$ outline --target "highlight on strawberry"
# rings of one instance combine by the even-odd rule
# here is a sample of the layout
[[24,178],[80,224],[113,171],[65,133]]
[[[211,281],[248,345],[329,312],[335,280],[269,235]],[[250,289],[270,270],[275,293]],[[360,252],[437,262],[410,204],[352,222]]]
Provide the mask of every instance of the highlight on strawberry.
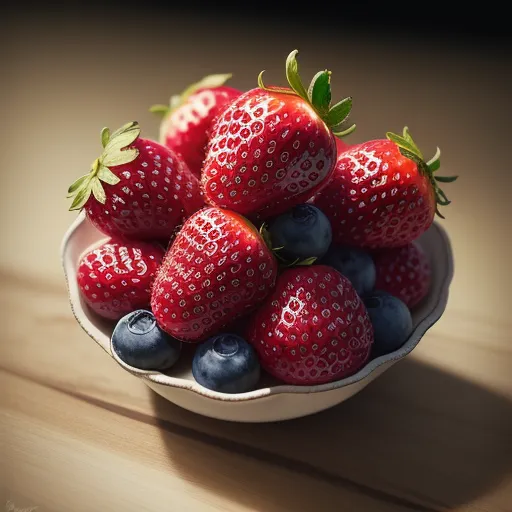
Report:
[[412,138],[406,126],[401,136],[388,131],[385,139],[372,140],[351,146],[339,154],[331,180],[315,197],[313,203],[324,211],[332,224],[335,242],[370,248],[403,246],[415,240],[430,227],[436,213],[443,218],[438,206],[445,206],[451,203],[439,186],[443,183],[450,183],[456,180],[456,176],[449,177],[437,176],[440,165],[440,152],[439,147],[433,158],[427,161]]
[[151,289],[155,277],[164,255],[164,250],[160,245],[148,242],[115,240],[111,239],[91,249],[81,256],[77,269],[77,283],[83,299],[91,310],[103,318],[117,320],[135,310],[149,306]]
[[160,124],[159,137],[160,142],[181,155],[193,174],[199,177],[209,136],[209,132],[215,119],[225,105],[243,93],[235,88],[223,85],[231,78],[232,74],[216,74],[206,76],[188,87],[180,94],[171,95],[169,105],[153,105],[149,110],[162,117]]
[[277,262],[255,226],[237,213],[215,207],[207,207],[197,212],[186,221],[170,247],[158,272],[151,295],[151,306],[159,326],[171,335],[184,341],[193,342],[203,341],[240,316],[256,308],[274,287],[277,274]]
[[262,367],[273,376],[287,383],[302,385],[330,382],[353,374],[367,362],[373,342],[373,329],[365,306],[348,279],[331,267],[320,265],[287,269],[279,278],[275,290],[254,315],[248,328],[248,338],[259,354]]
[[154,141],[140,137],[141,128],[137,122],[129,122],[112,133],[107,127],[101,131],[102,154],[93,163],[90,172],[77,179],[68,189],[68,198],[73,198],[70,210],[85,210],[88,218],[99,230],[109,236],[161,241],[167,243],[173,235],[177,227],[191,214],[204,205],[203,199],[198,180],[190,171],[180,156],[168,148]]
[[315,194],[333,172],[337,153],[335,136],[343,136],[353,132],[355,125],[343,128],[342,124],[347,120],[352,106],[352,100],[349,96],[331,106],[331,71],[325,70],[316,73],[306,91],[300,77],[296,58],[297,49],[289,54],[286,63],[286,75],[290,87],[265,86],[261,72],[258,78],[258,87],[244,93],[229,103],[218,117],[212,129],[202,170],[201,179],[206,201],[212,205],[233,210],[252,219],[262,220],[286,211],[297,204],[304,203]]

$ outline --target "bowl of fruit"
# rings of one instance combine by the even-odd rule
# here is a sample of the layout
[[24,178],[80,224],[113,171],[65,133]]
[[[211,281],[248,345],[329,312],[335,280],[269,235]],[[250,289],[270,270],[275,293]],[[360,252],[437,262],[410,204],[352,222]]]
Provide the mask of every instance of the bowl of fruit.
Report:
[[331,105],[330,71],[317,72],[307,91],[300,80],[295,50],[286,59],[287,87],[268,87],[259,75],[258,87],[244,92],[223,85],[230,75],[211,75],[171,98],[170,105],[151,108],[162,115],[159,141],[142,137],[140,124],[131,121],[113,132],[106,128],[101,131],[102,151],[87,173],[70,185],[71,210],[80,212],[62,240],[61,253],[71,308],[78,323],[115,363],[170,401],[193,412],[219,419],[244,422],[280,421],[316,413],[347,400],[412,351],[445,310],[453,271],[453,257],[448,235],[434,216],[449,202],[439,185],[456,178],[438,176],[439,151],[427,162],[406,127],[402,133],[349,145],[341,140],[355,128],[346,124],[353,103],[350,97]]

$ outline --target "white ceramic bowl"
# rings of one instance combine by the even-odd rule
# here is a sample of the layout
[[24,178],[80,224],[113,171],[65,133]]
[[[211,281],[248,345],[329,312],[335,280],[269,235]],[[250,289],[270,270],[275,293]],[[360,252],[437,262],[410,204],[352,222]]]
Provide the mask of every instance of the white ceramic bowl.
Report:
[[101,242],[105,237],[86,218],[83,211],[72,224],[63,239],[61,249],[62,261],[72,310],[78,322],[88,335],[123,368],[142,381],[163,397],[184,408],[203,415],[225,420],[244,422],[266,422],[290,419],[308,415],[328,408],[340,403],[354,395],[414,349],[428,329],[440,318],[445,309],[453,271],[453,256],[448,236],[438,223],[434,223],[428,231],[420,237],[419,242],[430,258],[433,271],[432,285],[429,294],[413,313],[414,330],[408,340],[399,350],[372,360],[356,374],[338,381],[314,386],[298,386],[282,384],[270,377],[264,376],[257,390],[240,394],[224,394],[208,390],[194,381],[191,371],[191,350],[185,350],[177,364],[167,373],[139,370],[128,365],[118,358],[111,348],[110,338],[114,324],[98,317],[82,301],[76,281],[76,271],[79,258],[88,248]]

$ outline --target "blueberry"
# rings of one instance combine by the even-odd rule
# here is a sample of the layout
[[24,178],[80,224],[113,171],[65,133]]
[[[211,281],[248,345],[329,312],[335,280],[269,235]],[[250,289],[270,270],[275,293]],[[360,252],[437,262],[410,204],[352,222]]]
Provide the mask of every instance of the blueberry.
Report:
[[230,333],[224,333],[212,337],[197,347],[193,360],[192,367],[193,376],[198,383],[209,389],[225,393],[242,393],[254,389],[260,377],[260,365],[255,351],[251,345],[238,335]]
[[376,270],[374,262],[370,254],[361,249],[353,247],[341,245],[332,245],[325,256],[323,257],[321,262],[336,269],[349,280],[359,295],[362,296],[372,291],[374,287],[376,278]]
[[332,232],[330,222],[322,211],[310,204],[300,204],[283,214],[276,217],[269,223],[268,230],[273,248],[283,247],[277,253],[285,259],[294,260],[298,259],[302,260],[311,257],[320,258],[327,252],[332,240]]
[[152,312],[145,310],[137,310],[126,315],[118,321],[112,335],[112,346],[119,358],[129,365],[144,370],[166,370],[176,363],[181,353],[182,343],[169,335],[159,328]]
[[408,338],[412,331],[413,326],[411,314],[405,303],[398,298],[385,292],[376,290],[363,299],[372,323],[374,331],[374,342],[373,351],[375,356],[390,353],[402,346]]

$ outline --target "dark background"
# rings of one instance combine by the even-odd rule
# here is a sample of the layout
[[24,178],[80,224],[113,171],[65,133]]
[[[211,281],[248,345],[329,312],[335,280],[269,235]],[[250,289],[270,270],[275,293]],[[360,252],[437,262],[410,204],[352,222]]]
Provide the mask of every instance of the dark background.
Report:
[[327,2],[309,0],[300,4],[296,1],[280,2],[265,0],[252,2],[214,1],[198,2],[183,0],[179,2],[153,1],[143,1],[103,2],[94,0],[86,2],[28,2],[11,3],[3,9],[3,22],[11,23],[14,19],[44,23],[49,18],[60,18],[94,24],[94,18],[100,22],[108,17],[113,25],[125,22],[127,18],[135,19],[143,25],[167,18],[169,31],[173,31],[173,19],[187,18],[198,23],[224,23],[228,20],[238,26],[259,25],[260,37],[264,41],[268,30],[294,30],[299,40],[302,33],[307,32],[332,37],[332,43],[336,45],[336,37],[344,33],[358,33],[362,35],[383,37],[389,39],[411,38],[429,40],[438,39],[458,44],[469,44],[479,47],[497,46],[501,49],[511,44],[509,18],[505,3],[491,1],[455,2],[435,0],[402,2],[348,1]]
[[[401,2],[397,1],[347,1],[327,2],[319,0],[302,2],[274,2],[265,0],[254,2],[185,2],[179,6],[168,5],[167,11],[177,10],[183,13],[212,20],[230,19],[235,23],[258,23],[262,29],[262,37],[264,37],[265,26],[270,23],[276,27],[285,25],[289,27],[295,25],[300,38],[300,31],[309,31],[331,36],[336,45],[336,36],[344,32],[350,33],[359,32],[365,35],[376,35],[390,39],[399,39],[405,36],[429,40],[438,37],[452,42],[467,43],[485,46],[510,42],[510,25],[505,5],[495,2],[455,2],[435,0]],[[138,5],[133,1],[131,9]]]

